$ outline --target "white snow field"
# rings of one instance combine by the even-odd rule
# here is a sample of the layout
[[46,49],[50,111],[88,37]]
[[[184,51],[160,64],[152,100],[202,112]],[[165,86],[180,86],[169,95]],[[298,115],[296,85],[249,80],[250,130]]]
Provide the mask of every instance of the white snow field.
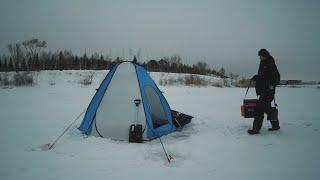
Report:
[[[141,144],[130,144],[125,142],[83,135],[76,129],[83,119],[79,119],[51,151],[41,151],[39,147],[44,144],[51,142],[73,121],[75,117],[85,109],[107,71],[101,71],[95,75],[93,84],[89,86],[81,86],[78,82],[86,71],[48,71],[39,73],[37,80],[38,85],[31,87],[0,88],[0,180],[29,180],[64,179],[68,180],[91,179],[97,180],[108,179],[147,179],[160,180],[167,179],[198,180],[202,179],[241,180],[287,180],[316,180],[320,178],[320,88],[279,88],[276,98],[279,108],[279,115],[281,130],[277,132],[268,132],[269,123],[265,120],[260,135],[249,136],[246,131],[251,127],[252,119],[243,119],[240,115],[240,107],[246,89],[230,88],[171,86],[160,86],[172,109],[181,111],[196,117],[181,131],[162,137],[166,149],[174,158],[170,165],[166,160],[159,141],[155,140]],[[160,73],[153,73],[152,77],[159,80]],[[248,97],[255,97],[253,88]]]

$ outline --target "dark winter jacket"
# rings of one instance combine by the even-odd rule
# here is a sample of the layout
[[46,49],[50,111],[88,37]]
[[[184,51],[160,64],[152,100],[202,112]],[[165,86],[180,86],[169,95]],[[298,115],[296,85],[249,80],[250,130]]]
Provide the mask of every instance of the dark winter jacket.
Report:
[[256,78],[256,82],[255,87],[257,95],[266,95],[275,94],[275,88],[279,80],[278,79],[280,75],[278,71],[273,57],[272,56],[268,56],[266,60],[261,60],[260,63],[257,77]]

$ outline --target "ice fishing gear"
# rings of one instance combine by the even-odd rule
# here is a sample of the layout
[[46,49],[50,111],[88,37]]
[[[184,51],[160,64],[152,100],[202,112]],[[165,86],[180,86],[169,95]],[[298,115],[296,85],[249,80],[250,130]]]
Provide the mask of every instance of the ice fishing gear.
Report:
[[243,116],[245,118],[254,118],[255,114],[258,101],[258,99],[245,99],[246,97],[252,82],[252,80],[250,80],[250,82],[246,91],[245,96],[243,101],[243,105],[241,105],[241,116]]
[[[129,142],[131,142],[142,143],[143,139],[143,126],[140,124],[131,124],[129,130]],[[133,101],[136,107],[136,118],[135,122],[137,123],[139,119],[139,106],[141,103],[141,99],[134,99],[134,101]]]
[[142,125],[140,124],[132,124],[131,126],[130,124],[129,137],[129,142],[131,142],[142,143],[143,139],[142,137],[143,131]]
[[141,101],[141,99],[135,99],[134,102],[137,107],[140,105]]
[[193,118],[194,117],[189,115],[173,110],[171,110],[172,117],[173,121],[173,123],[178,130],[181,130],[186,124],[190,123]]
[[278,110],[277,108],[278,106],[275,101],[275,97],[274,99],[274,106],[270,108],[267,114],[267,120],[274,121],[278,121]]
[[254,118],[256,110],[256,108],[258,100],[256,99],[244,99],[243,104],[241,107],[241,115],[245,118]]

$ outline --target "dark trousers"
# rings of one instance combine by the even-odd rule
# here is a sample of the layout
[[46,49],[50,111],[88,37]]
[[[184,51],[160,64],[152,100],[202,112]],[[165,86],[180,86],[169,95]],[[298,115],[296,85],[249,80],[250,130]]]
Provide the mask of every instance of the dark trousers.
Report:
[[[256,109],[256,112],[253,124],[253,130],[259,131],[261,129],[264,117],[264,113],[268,113],[268,112],[271,107],[271,103],[274,98],[274,94],[270,94],[268,95],[261,95],[259,98]],[[279,121],[277,120],[271,120],[270,122],[273,128],[279,127]]]

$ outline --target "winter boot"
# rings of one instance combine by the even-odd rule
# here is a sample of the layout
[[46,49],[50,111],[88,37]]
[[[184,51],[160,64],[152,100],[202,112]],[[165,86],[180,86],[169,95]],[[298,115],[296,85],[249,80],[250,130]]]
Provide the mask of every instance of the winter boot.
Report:
[[270,131],[275,131],[280,129],[279,122],[278,120],[270,120],[270,122],[272,126],[272,128],[267,129]]
[[255,118],[253,122],[253,128],[248,130],[248,132],[247,130],[248,134],[252,135],[257,134],[259,134],[259,132],[262,126],[263,118],[259,117],[260,118]]
[[248,132],[248,134],[252,135],[259,134],[259,131],[258,130],[250,129],[246,132]]
[[280,126],[276,126],[278,127],[273,127],[268,129],[268,131],[275,131],[280,130]]

